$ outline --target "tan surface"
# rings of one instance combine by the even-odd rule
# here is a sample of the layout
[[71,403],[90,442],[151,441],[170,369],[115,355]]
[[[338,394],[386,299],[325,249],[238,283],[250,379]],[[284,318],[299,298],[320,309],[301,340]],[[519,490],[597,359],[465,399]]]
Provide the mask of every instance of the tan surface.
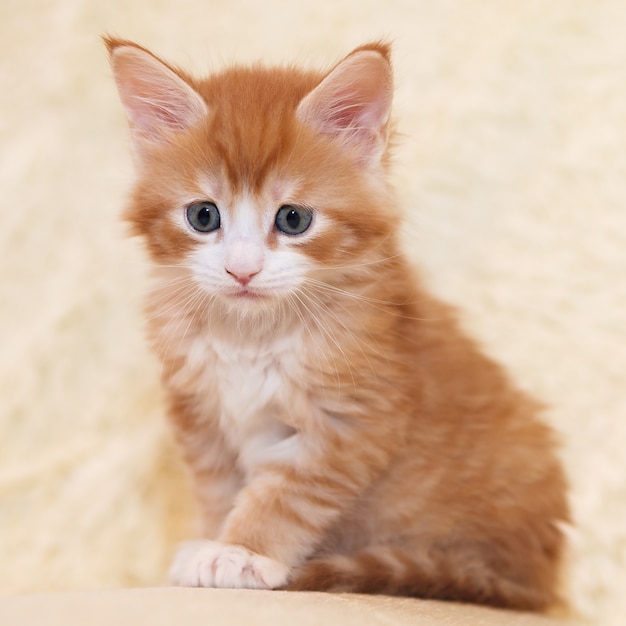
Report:
[[0,593],[10,593],[162,584],[174,543],[187,532],[190,500],[173,462],[158,389],[158,371],[143,342],[140,302],[145,284],[143,258],[135,242],[125,240],[118,217],[131,174],[126,127],[99,35],[107,31],[142,42],[177,63],[201,72],[231,60],[327,64],[369,38],[386,36],[393,40],[397,85],[395,110],[403,137],[396,158],[399,196],[408,213],[407,247],[424,265],[430,282],[443,296],[463,307],[465,323],[523,384],[550,405],[547,417],[562,434],[576,520],[569,577],[573,604],[600,626],[623,626],[626,613],[626,72],[626,6],[623,0],[175,0],[0,0]]
[[513,613],[457,604],[382,597],[231,590],[167,589],[140,589],[87,593],[60,593],[0,599],[0,624],[27,626],[129,626],[147,625],[154,626],[264,626],[268,625],[323,626],[334,624],[347,626],[566,626],[566,622],[528,614]]

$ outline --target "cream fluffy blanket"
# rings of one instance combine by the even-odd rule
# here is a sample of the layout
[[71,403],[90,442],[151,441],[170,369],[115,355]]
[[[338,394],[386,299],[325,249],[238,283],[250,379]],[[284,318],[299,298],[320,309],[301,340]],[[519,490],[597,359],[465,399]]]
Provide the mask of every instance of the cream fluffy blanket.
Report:
[[399,196],[407,211],[407,248],[421,263],[434,290],[463,308],[465,323],[526,387],[549,403],[548,418],[562,434],[576,520],[569,577],[574,607],[604,626],[622,624],[626,610],[626,182],[626,6],[622,0],[420,0],[186,1],[3,0],[0,6],[0,281],[0,593],[157,584],[162,581],[173,543],[190,531],[193,508],[186,480],[169,441],[158,388],[158,370],[144,343],[140,310],[146,262],[138,244],[125,238],[118,216],[132,175],[124,119],[98,35],[106,31],[139,41],[177,63],[201,73],[229,61],[303,62],[322,67],[372,37],[393,40],[397,81],[396,116],[403,136],[396,158]]

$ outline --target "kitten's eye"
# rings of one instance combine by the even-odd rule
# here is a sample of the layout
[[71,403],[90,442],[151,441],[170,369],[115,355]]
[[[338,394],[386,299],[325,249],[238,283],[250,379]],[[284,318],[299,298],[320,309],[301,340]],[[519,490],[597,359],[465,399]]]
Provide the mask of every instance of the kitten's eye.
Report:
[[307,208],[289,205],[285,205],[279,209],[276,216],[275,223],[277,229],[288,235],[298,235],[304,232],[308,229],[312,222],[313,214],[311,210]]
[[207,233],[216,230],[220,227],[220,214],[216,205],[211,202],[203,201],[192,203],[187,209],[187,220],[193,229],[203,233]]

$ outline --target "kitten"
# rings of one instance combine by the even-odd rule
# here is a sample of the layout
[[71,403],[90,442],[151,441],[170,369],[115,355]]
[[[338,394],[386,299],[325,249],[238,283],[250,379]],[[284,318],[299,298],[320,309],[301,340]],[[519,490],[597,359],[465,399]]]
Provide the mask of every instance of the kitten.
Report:
[[149,299],[149,334],[161,361],[171,420],[196,483],[206,539],[184,544],[172,563],[171,581],[188,586],[347,591],[411,595],[542,611],[556,603],[564,542],[560,523],[569,521],[565,479],[555,455],[554,434],[537,417],[540,406],[513,386],[504,372],[459,330],[453,311],[427,293],[398,245],[400,214],[388,181],[392,79],[389,48],[380,42],[357,48],[328,72],[237,66],[199,81],[134,43],[108,38],[106,42],[117,86],[129,121],[138,176],[125,216],[147,243],[157,281]]

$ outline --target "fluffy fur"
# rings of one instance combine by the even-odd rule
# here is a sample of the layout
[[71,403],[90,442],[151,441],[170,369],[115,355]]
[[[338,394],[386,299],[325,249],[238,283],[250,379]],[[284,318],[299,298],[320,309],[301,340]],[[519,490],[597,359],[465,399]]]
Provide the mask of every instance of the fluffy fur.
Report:
[[[425,291],[398,244],[399,216],[388,178],[391,88],[389,49],[383,44],[363,45],[325,74],[290,68],[237,67],[198,81],[133,43],[108,39],[112,66],[130,124],[139,175],[125,216],[145,240],[154,263],[156,281],[149,300],[149,333],[160,361],[173,426],[195,478],[207,540],[184,545],[172,565],[172,581],[185,585],[333,590],[415,595],[542,611],[556,603],[564,542],[560,525],[569,520],[564,476],[554,453],[554,436],[538,418],[539,406],[512,385],[506,374],[460,331],[452,311]],[[280,232],[275,222],[280,207],[296,207],[312,215],[311,227],[297,236]],[[210,202],[220,210],[221,226],[208,234],[194,230],[187,217],[191,205]]]

